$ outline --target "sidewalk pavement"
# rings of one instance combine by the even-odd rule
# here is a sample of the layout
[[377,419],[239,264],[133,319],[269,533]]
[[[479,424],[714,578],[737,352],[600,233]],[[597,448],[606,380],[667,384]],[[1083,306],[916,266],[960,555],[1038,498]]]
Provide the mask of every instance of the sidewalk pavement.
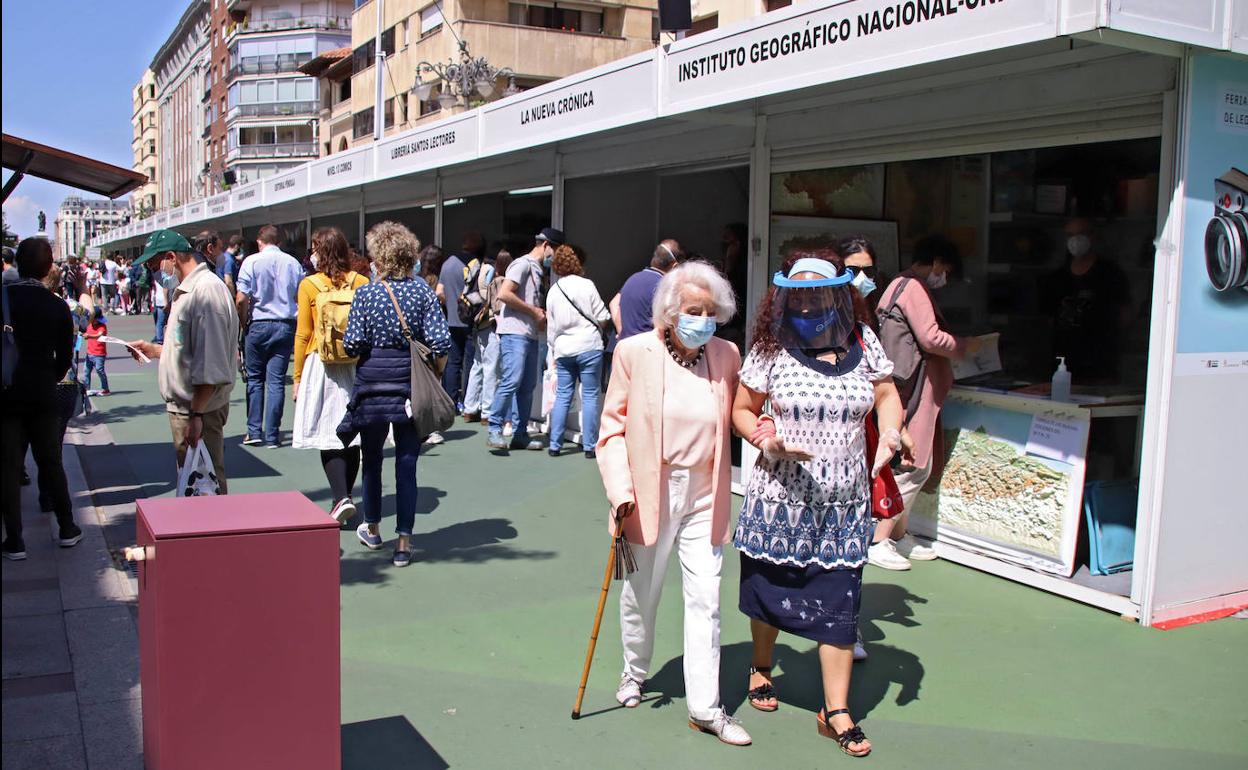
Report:
[[71,426],[64,450],[64,462],[77,521],[85,536],[77,546],[64,550],[55,544],[55,517],[38,511],[36,468],[28,461],[32,484],[22,489],[23,525],[28,558],[20,562],[2,562],[3,625],[3,768],[106,768],[114,770],[143,767],[137,629],[137,588],[135,580],[111,554],[103,526],[121,511],[96,508],[79,457],[78,445],[111,442],[103,425]]

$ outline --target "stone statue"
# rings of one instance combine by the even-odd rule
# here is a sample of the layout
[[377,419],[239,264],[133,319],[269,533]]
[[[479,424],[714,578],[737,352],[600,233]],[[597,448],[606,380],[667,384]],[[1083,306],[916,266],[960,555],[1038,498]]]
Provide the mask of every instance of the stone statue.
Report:
[[38,220],[38,232],[46,232],[46,215],[42,210],[38,212],[37,222]]

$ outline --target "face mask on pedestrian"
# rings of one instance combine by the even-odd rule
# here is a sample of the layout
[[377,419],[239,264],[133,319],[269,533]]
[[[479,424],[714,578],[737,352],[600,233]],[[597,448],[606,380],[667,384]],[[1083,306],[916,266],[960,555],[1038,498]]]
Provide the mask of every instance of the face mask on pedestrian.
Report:
[[874,280],[866,275],[865,272],[858,271],[851,283],[864,299],[875,291],[877,286]]
[[926,282],[931,289],[940,289],[947,285],[947,272],[937,273],[934,270],[927,275]]
[[679,317],[675,330],[676,334],[682,345],[690,349],[695,349],[704,346],[713,336],[717,327],[716,319],[712,316],[698,316],[682,313]]
[[811,309],[804,313],[799,311],[789,310],[787,316],[788,323],[802,340],[809,343],[819,338],[830,328],[836,325],[839,317],[838,311],[833,307],[821,310]]
[[313,251],[310,255],[309,260],[312,267],[315,270],[319,269],[319,256],[317,252]]
[[1080,234],[1069,237],[1067,241],[1067,248],[1072,257],[1078,258],[1082,257],[1089,253],[1091,248],[1091,239],[1086,235]]

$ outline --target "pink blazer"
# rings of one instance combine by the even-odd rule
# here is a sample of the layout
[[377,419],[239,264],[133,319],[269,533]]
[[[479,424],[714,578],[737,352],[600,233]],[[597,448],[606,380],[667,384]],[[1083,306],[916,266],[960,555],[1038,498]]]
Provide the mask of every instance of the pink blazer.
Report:
[[941,329],[942,319],[933,299],[922,278],[905,271],[891,283],[882,296],[881,302],[886,302],[891,298],[897,284],[905,278],[912,278],[898,298],[897,305],[906,317],[920,347],[928,356],[919,405],[908,426],[909,431],[915,443],[915,460],[919,467],[925,466],[932,452],[937,420],[943,403],[953,384],[953,375],[950,359],[962,359],[966,353],[966,341]]
[[[625,537],[634,544],[651,545],[656,542],[661,514],[668,506],[667,488],[662,479],[662,413],[667,350],[662,336],[657,332],[638,334],[619,343],[615,351],[613,366],[601,420],[597,460],[611,509],[610,528],[614,536],[614,512],[623,503],[635,502],[637,511],[624,521]],[[740,352],[733,343],[714,337],[706,347],[706,358],[712,389],[720,407],[712,481],[714,499],[711,541],[718,546],[730,540],[731,490],[730,418],[741,362]]]

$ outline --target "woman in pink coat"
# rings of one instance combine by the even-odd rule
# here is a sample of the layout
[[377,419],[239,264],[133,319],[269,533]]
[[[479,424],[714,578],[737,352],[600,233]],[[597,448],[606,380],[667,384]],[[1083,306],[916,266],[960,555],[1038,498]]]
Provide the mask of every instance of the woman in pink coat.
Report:
[[735,311],[735,298],[729,282],[709,264],[689,261],[669,271],[658,284],[653,302],[654,332],[635,335],[618,344],[602,416],[597,459],[608,499],[634,549],[638,570],[629,575],[620,596],[620,615],[625,665],[616,699],[627,708],[637,707],[651,667],[657,610],[670,554],[676,550],[681,566],[684,602],[684,672],[690,728],[712,734],[730,745],[749,745],[751,736],[721,707],[719,693],[720,583],[723,545],[730,538],[730,416],[741,360],[736,345],[713,336],[718,324],[729,322]]
[[880,308],[890,307],[894,301],[908,322],[926,362],[918,407],[907,426],[914,445],[914,467],[904,467],[894,475],[904,503],[903,514],[878,521],[873,544],[868,551],[869,563],[892,571],[911,569],[910,560],[934,560],[937,556],[932,548],[922,545],[906,534],[908,514],[919,492],[931,476],[943,447],[940,441],[939,413],[953,383],[951,360],[963,358],[977,350],[979,339],[957,337],[947,332],[933,293],[946,285],[950,276],[960,273],[961,259],[955,246],[941,236],[930,236],[917,242],[911,266],[894,279],[880,297]]

